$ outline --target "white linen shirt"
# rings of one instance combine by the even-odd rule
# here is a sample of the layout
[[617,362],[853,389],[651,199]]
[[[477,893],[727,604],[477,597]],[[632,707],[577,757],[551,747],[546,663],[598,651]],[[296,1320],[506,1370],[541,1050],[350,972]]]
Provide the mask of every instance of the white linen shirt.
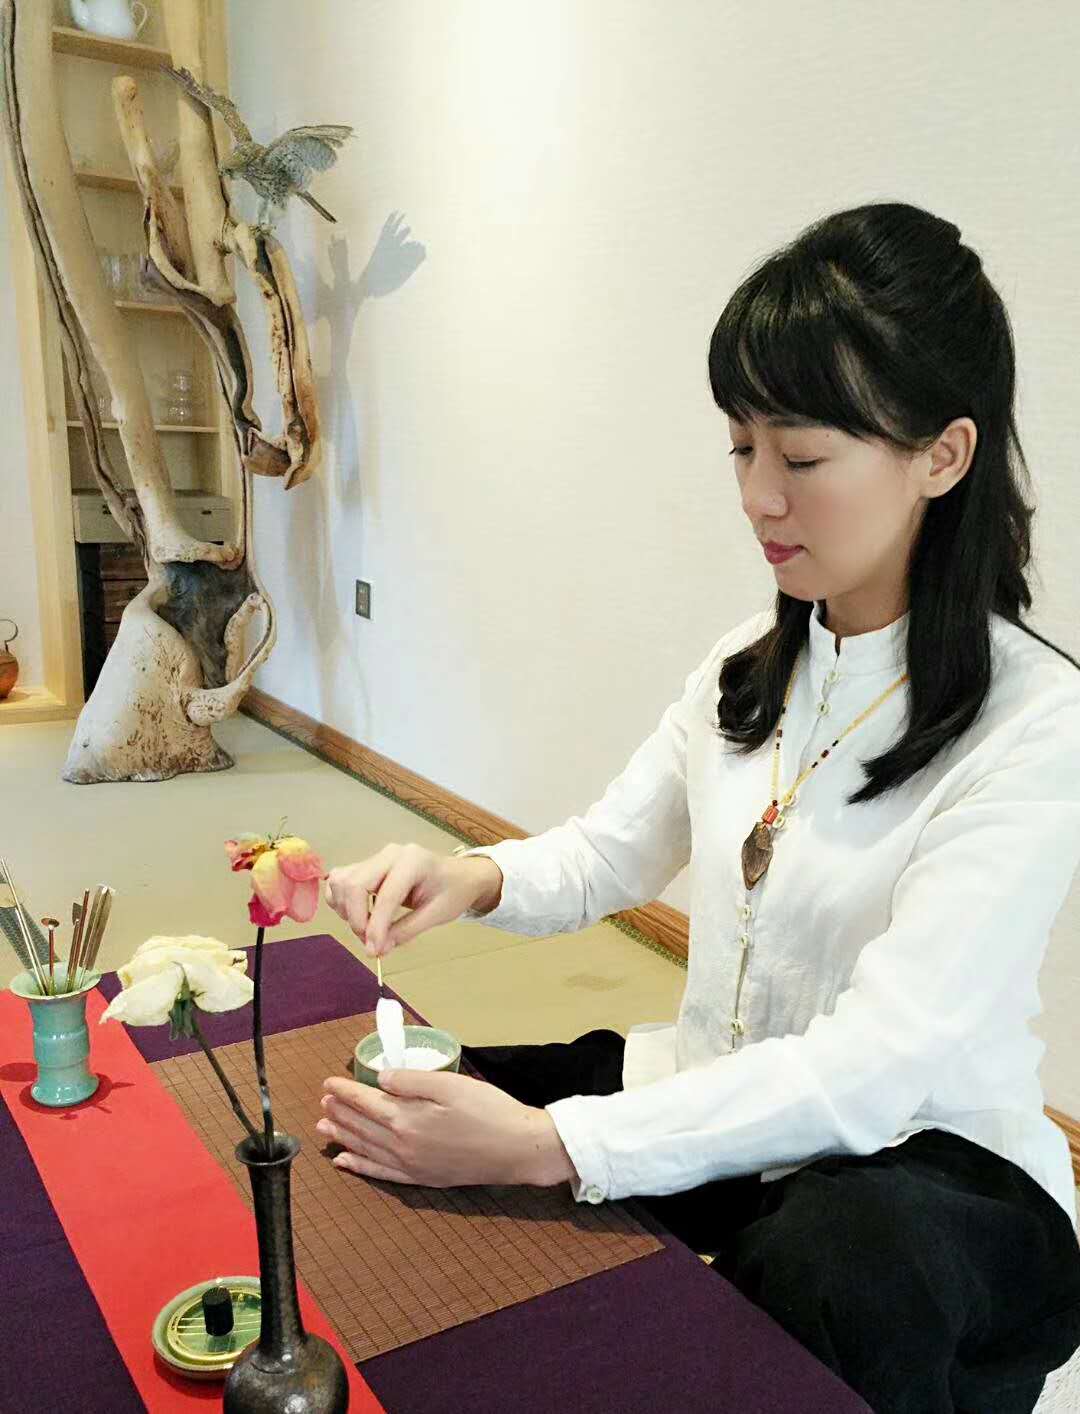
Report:
[[[741,874],[741,844],[772,799],[773,736],[750,756],[740,756],[715,730],[723,659],[758,638],[773,620],[773,608],[745,620],[715,645],[621,773],[585,814],[530,838],[454,851],[491,857],[505,876],[498,907],[464,919],[532,937],[571,932],[654,899],[689,863],[691,899],[687,979],[677,1021],[634,1025],[627,1038],[621,1092],[607,1096],[572,1095],[546,1106],[579,1176],[570,1186],[578,1202],[673,1193],[714,1180],[759,1172],[767,1182],[828,1154],[870,1154],[931,1126],[964,1136],[1021,1166],[1059,1202],[1077,1229],[1074,1183],[1067,1137],[1047,1115],[1037,1070],[1046,1045],[1026,1024],[1042,1010],[1037,981],[1051,929],[1080,862],[1080,673],[1060,655],[995,614],[991,620],[994,678],[977,720],[912,780],[865,805],[844,801],[866,781],[858,762],[883,753],[902,731],[911,683],[904,683],[817,765],[774,835],[769,872],[748,892]],[[907,613],[885,628],[835,641],[816,604],[782,730],[778,795],[906,670]]]

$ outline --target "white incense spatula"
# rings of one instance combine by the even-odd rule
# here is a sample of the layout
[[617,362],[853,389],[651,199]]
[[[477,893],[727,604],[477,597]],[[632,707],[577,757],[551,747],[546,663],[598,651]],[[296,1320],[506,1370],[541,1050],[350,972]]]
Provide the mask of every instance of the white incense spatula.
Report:
[[400,1002],[393,999],[380,997],[376,1007],[376,1025],[385,1058],[386,1068],[402,1068],[405,1063],[405,1043],[403,1010]]

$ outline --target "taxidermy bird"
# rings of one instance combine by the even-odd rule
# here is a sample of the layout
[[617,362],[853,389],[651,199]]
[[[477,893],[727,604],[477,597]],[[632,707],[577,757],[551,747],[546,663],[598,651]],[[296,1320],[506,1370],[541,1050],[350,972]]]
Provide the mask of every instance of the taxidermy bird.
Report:
[[260,197],[257,227],[269,232],[272,211],[275,219],[281,214],[290,196],[296,195],[331,223],[337,219],[305,190],[314,172],[329,169],[337,159],[337,150],[354,129],[345,125],[316,125],[291,128],[267,146],[256,142],[230,99],[197,81],[187,69],[162,66],[192,97],[221,114],[235,139],[232,151],[219,168],[220,174],[244,179]]

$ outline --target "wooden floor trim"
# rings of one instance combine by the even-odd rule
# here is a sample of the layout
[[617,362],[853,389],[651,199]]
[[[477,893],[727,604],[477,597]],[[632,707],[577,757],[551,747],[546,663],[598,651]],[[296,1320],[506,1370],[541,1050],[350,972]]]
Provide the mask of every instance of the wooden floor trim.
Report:
[[[453,834],[471,845],[494,844],[501,840],[527,838],[529,833],[366,747],[256,688],[249,691],[241,709],[248,715]],[[687,916],[669,905],[657,901],[613,916],[606,920],[685,968],[689,949]],[[1063,1129],[1070,1145],[1075,1181],[1080,1185],[1080,1122],[1048,1106],[1044,1110]]]
[[1068,1141],[1073,1164],[1074,1182],[1080,1186],[1080,1122],[1064,1113],[1049,1106],[1044,1106],[1044,1111],[1064,1132]]

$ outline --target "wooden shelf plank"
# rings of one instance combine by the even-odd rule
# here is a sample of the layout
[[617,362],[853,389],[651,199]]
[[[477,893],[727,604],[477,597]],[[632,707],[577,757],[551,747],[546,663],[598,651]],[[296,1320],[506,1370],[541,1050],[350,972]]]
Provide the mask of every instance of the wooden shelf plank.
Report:
[[184,316],[184,309],[178,304],[156,301],[116,300],[116,308],[162,315]]
[[[197,425],[155,424],[155,431],[166,433],[215,434],[220,430],[215,426],[207,425]],[[118,430],[119,424],[114,421],[106,421],[101,424],[104,430]],[[82,423],[76,419],[67,419],[68,428],[78,429],[82,427]]]
[[157,69],[163,64],[172,64],[171,51],[134,41],[127,41],[96,35],[73,27],[53,26],[53,50],[58,53],[138,68]]
[[[75,173],[77,182],[81,185],[93,188],[141,194],[138,184],[133,177],[120,175],[93,169],[77,169]],[[183,199],[183,188],[179,185],[173,185],[172,190],[176,198]]]
[[78,715],[78,710],[65,704],[46,688],[35,686],[16,686],[6,699],[0,700],[0,723],[23,723],[67,719]]

